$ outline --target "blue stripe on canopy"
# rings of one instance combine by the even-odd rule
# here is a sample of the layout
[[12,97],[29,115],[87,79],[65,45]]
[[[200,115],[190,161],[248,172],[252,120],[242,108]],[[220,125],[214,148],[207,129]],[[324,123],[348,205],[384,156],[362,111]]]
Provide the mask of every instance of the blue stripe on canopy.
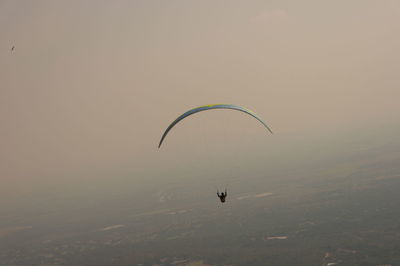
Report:
[[194,108],[188,111],[181,115],[172,122],[165,131],[160,140],[158,147],[159,148],[170,130],[179,122],[185,118],[193,114],[203,111],[214,109],[230,109],[240,111],[250,115],[262,123],[269,132],[272,133],[272,131],[267,125],[257,114],[250,110],[236,105],[230,104],[210,104],[212,105],[207,105]]

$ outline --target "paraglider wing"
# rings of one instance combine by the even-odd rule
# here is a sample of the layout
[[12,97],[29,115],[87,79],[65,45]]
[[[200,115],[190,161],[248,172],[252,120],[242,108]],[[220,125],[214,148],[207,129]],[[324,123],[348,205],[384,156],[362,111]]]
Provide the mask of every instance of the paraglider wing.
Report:
[[262,119],[255,113],[250,110],[247,109],[236,105],[230,104],[214,104],[210,105],[207,105],[194,108],[186,112],[173,121],[168,127],[163,134],[159,143],[158,148],[160,148],[160,146],[170,130],[179,122],[185,118],[193,114],[203,111],[214,109],[230,109],[240,111],[245,113],[248,114],[256,119],[263,124],[268,131],[272,133],[272,131]]

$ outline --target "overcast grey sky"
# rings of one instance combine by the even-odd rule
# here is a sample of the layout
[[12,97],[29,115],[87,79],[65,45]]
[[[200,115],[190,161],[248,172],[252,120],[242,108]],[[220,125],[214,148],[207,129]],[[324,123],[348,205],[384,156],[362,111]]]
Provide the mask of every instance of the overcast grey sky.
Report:
[[[317,136],[380,126],[389,127],[398,123],[400,112],[399,100],[400,46],[400,2],[395,0],[369,1],[154,1],[63,1],[46,0],[28,1],[0,0],[0,120],[1,124],[0,149],[0,187],[16,189],[27,188],[37,182],[127,174],[140,184],[150,168],[152,174],[179,166],[195,150],[194,158],[223,159],[224,152],[257,150],[261,152],[305,136]],[[252,109],[265,119],[276,133],[269,137],[259,124],[243,114],[225,111],[199,114],[196,118],[184,122],[169,135],[162,150],[157,150],[158,141],[165,127],[177,116],[190,108],[210,103],[234,103]]]

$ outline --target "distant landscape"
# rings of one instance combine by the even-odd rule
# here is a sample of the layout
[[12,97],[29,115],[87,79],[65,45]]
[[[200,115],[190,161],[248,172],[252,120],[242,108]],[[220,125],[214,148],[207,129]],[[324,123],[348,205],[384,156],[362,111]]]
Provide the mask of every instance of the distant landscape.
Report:
[[117,190],[114,186],[110,195],[102,197],[90,195],[91,191],[107,192],[107,186],[99,184],[78,193],[73,187],[63,194],[43,194],[26,201],[15,210],[2,209],[0,223],[0,265],[326,265],[400,265],[400,255],[398,251],[400,240],[400,163],[400,138],[394,136],[375,142],[367,139],[356,148],[332,146],[332,153],[327,157],[316,157],[310,154],[308,160],[298,158],[301,164],[288,162],[287,167],[265,166],[265,176],[236,178],[229,188],[228,202],[222,205],[210,187],[197,180],[174,182],[163,181],[130,193],[131,186]]

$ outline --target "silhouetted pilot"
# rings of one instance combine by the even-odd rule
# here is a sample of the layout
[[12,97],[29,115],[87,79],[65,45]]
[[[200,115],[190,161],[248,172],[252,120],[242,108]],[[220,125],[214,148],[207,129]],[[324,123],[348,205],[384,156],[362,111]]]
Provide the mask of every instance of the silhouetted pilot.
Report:
[[224,203],[227,196],[227,191],[226,189],[224,194],[224,192],[219,193],[218,189],[217,191],[217,195],[222,203]]

